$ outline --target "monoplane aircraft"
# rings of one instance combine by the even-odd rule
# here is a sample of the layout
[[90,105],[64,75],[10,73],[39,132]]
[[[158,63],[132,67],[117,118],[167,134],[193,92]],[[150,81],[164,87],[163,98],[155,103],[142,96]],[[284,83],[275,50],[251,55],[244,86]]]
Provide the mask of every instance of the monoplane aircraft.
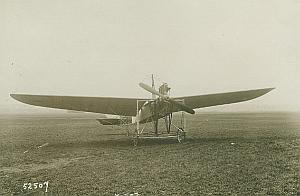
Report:
[[148,99],[132,98],[100,97],[59,96],[47,95],[10,94],[12,95],[10,96],[19,101],[30,105],[78,111],[117,115],[121,118],[109,118],[97,119],[102,125],[112,125],[131,124],[136,125],[134,137],[134,143],[136,146],[138,138],[142,138],[142,134],[143,130],[140,129],[140,124],[151,122],[154,124],[153,138],[161,137],[158,131],[158,125],[159,119],[164,118],[167,132],[170,135],[171,125],[175,125],[176,131],[176,135],[172,135],[180,142],[185,138],[185,127],[183,123],[179,126],[172,124],[172,114],[176,112],[195,114],[195,109],[219,105],[241,102],[253,99],[262,96],[275,88],[266,88],[251,90],[201,95],[177,97],[170,97],[170,89],[167,83],[163,83],[159,88],[159,91],[155,90],[154,81],[152,76],[152,86],[143,83],[139,83],[139,86],[152,94],[152,98]]

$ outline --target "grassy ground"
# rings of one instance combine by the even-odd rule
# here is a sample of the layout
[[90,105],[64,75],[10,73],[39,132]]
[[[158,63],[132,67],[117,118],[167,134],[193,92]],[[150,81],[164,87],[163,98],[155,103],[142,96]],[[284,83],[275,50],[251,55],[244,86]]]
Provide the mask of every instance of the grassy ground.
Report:
[[214,114],[200,114],[187,117],[188,131],[187,140],[182,144],[178,144],[175,139],[143,140],[137,147],[133,147],[131,141],[123,135],[112,135],[127,132],[117,127],[99,125],[95,120],[87,118],[73,118],[61,117],[57,118],[31,117],[16,117],[0,116],[0,195],[22,194],[37,195],[43,195],[45,190],[23,190],[22,185],[27,182],[40,182],[49,181],[48,195],[128,195],[133,192],[142,195],[294,195],[300,194],[300,115],[295,113],[216,113]]

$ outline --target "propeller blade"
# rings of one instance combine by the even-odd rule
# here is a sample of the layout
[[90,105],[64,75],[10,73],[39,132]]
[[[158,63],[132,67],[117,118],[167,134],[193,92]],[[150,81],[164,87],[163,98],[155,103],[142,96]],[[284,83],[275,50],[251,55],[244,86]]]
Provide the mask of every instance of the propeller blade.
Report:
[[148,85],[143,83],[139,83],[139,86],[145,90],[149,92],[159,96],[159,97],[163,98],[168,101],[169,101],[173,104],[177,106],[179,108],[186,112],[191,114],[195,114],[195,111],[184,104],[180,102],[176,101],[172,99],[167,96],[160,93]]
[[169,101],[184,111],[191,114],[195,114],[195,111],[184,104],[180,102],[176,101],[172,99],[169,99]]
[[145,90],[149,92],[159,96],[159,97],[166,98],[166,96],[160,93],[148,85],[143,83],[139,83],[139,86]]

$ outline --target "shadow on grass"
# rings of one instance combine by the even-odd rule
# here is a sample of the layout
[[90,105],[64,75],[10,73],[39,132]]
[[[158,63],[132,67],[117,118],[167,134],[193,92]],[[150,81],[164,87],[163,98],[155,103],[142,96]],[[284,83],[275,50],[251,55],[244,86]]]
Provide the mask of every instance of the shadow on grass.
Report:
[[[278,139],[284,139],[277,137],[267,137],[253,138],[233,137],[229,137],[219,138],[213,137],[215,138],[188,138],[182,143],[178,143],[177,138],[144,139],[139,139],[137,148],[138,147],[160,146],[179,145],[184,145],[195,144],[204,145],[216,143],[247,142],[247,143],[251,142],[271,142]],[[130,147],[134,148],[133,144],[133,140],[130,138],[121,138],[116,139],[101,140],[81,141],[68,141],[70,142],[51,144],[50,146],[57,148],[126,148]],[[287,139],[289,138],[284,138]]]
[[[134,148],[133,141],[131,138],[124,138],[120,139],[99,140],[88,141],[70,142],[52,144],[51,146],[57,148],[126,148],[130,147]],[[178,143],[176,139],[139,139],[137,148],[138,147],[145,146],[168,145],[173,144],[178,144]]]

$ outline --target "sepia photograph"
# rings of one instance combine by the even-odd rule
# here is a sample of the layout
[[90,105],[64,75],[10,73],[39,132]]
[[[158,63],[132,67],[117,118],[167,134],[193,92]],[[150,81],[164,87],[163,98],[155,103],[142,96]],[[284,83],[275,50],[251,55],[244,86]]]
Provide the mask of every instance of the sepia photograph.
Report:
[[247,0],[243,1],[189,0],[86,0],[0,0],[0,195],[6,196],[21,195],[39,196],[96,195],[113,196],[196,195],[234,195],[238,196],[253,195],[300,195],[300,11],[300,0]]

